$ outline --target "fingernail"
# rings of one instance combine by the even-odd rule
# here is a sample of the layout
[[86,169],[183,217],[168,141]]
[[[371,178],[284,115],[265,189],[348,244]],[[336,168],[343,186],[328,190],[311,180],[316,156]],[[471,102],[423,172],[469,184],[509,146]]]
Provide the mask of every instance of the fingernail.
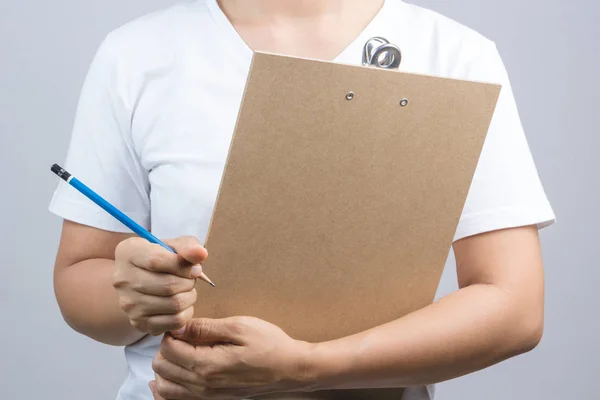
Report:
[[190,274],[192,278],[197,278],[201,276],[202,272],[202,268],[200,265],[196,265],[191,268],[191,272]]
[[183,326],[183,327],[171,332],[173,335],[177,336],[181,336],[185,334],[186,330],[186,326]]

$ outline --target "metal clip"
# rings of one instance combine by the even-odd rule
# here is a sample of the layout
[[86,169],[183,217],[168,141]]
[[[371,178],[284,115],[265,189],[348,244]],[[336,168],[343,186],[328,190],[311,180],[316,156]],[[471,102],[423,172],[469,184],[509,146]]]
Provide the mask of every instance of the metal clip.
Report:
[[400,49],[395,45],[391,44],[388,40],[382,37],[374,37],[365,44],[363,52],[363,66],[373,66],[386,69],[395,69],[399,68],[401,62],[402,56]]

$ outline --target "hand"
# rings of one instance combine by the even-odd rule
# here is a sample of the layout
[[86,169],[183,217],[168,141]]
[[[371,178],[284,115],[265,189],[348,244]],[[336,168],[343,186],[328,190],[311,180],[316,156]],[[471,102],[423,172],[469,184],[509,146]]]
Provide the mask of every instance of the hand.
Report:
[[164,337],[158,354],[153,362],[153,368],[156,373],[156,380],[150,383],[156,399],[184,400],[193,399],[241,399],[255,395],[279,392],[298,391],[308,386],[304,374],[304,363],[311,348],[309,343],[297,341],[291,338],[276,326],[260,319],[248,317],[234,317],[222,319],[192,319],[181,331],[172,332]]
[[121,309],[126,313],[132,326],[142,332],[154,335],[181,328],[193,317],[193,305],[196,300],[195,280],[203,271],[199,264],[207,258],[207,251],[195,238],[183,237],[165,242],[177,252],[177,255],[158,245],[153,244],[142,238],[134,237],[121,242],[117,247],[115,254],[115,269],[113,275],[113,285],[117,292]]

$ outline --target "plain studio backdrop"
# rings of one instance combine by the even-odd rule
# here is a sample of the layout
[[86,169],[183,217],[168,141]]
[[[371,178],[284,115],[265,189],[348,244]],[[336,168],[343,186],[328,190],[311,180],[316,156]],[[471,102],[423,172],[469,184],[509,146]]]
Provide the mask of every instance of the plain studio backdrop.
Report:
[[[600,247],[598,240],[600,189],[598,153],[600,116],[598,94],[600,87],[600,6],[596,0],[413,0],[473,28],[496,42],[510,74],[523,123],[544,185],[557,216],[557,224],[542,233],[546,273],[546,309],[545,332],[542,342],[534,351],[481,372],[438,385],[438,399],[596,399],[600,351],[600,298],[598,294]],[[50,164],[64,160],[80,88],[93,54],[107,32],[140,15],[173,3],[168,0],[113,0],[91,1],[63,0],[0,0],[0,151],[1,171],[0,222],[1,275],[0,284],[0,399],[71,399],[104,400],[113,398],[126,373],[122,349],[101,345],[72,331],[62,320],[53,294],[52,271],[61,222],[46,210],[58,179],[49,171]],[[454,259],[450,258],[437,296],[456,290]]]

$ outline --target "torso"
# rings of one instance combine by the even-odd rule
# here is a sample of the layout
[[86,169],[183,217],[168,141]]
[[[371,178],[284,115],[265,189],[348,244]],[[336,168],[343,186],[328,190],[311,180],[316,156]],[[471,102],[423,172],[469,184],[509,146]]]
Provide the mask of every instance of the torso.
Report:
[[[147,171],[150,188],[151,228],[155,236],[167,238],[189,235],[205,240],[252,58],[251,49],[360,65],[364,43],[374,36],[382,36],[399,45],[405,54],[401,71],[449,75],[453,72],[443,69],[447,59],[460,57],[453,53],[441,54],[436,40],[454,41],[456,49],[464,34],[456,25],[395,0],[388,0],[379,12],[383,1],[359,1],[363,8],[360,14],[350,13],[336,23],[321,24],[308,32],[304,23],[288,26],[273,23],[268,30],[255,28],[241,20],[232,25],[215,0],[197,0],[145,17],[122,28],[112,34],[112,40],[124,72],[122,89],[125,103],[131,108],[131,129],[132,141],[143,168]],[[125,349],[130,373],[119,394],[119,400],[152,400],[147,384],[154,378],[151,363],[158,349],[160,338],[149,337]],[[332,399],[332,393],[263,396],[270,399]],[[412,389],[413,397],[404,396],[404,400],[424,400],[430,397],[424,387]],[[436,23],[449,26],[434,35]],[[344,399],[353,398],[345,393]],[[425,48],[422,43],[432,43]]]

